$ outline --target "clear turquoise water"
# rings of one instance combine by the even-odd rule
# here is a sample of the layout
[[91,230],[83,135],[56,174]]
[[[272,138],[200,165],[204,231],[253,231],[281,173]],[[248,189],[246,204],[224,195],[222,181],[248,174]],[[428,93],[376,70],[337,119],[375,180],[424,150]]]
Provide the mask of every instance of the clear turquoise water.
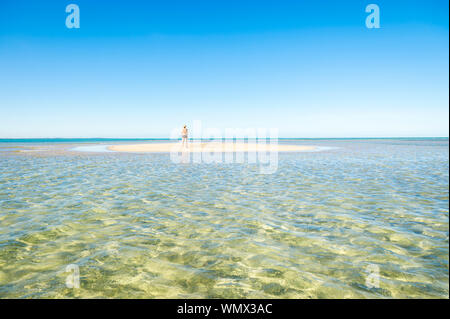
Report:
[[[337,147],[323,152],[280,154],[277,173],[270,175],[261,175],[257,166],[245,164],[171,164],[168,154],[131,154],[70,152],[82,142],[102,143],[106,141],[0,141],[0,298],[7,298],[202,298],[431,298],[448,298],[449,224],[449,139],[398,139],[360,140],[288,140],[280,143]],[[80,269],[80,289],[66,288],[66,267],[75,263]],[[371,287],[367,282],[369,265],[379,266],[379,287]]]

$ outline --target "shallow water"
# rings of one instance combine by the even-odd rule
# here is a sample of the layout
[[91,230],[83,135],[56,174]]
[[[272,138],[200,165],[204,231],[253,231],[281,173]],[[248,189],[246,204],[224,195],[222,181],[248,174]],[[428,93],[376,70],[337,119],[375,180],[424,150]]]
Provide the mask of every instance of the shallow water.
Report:
[[[333,147],[317,152],[279,154],[277,171],[273,174],[261,174],[255,164],[176,164],[171,162],[168,154],[133,154],[77,152],[72,149],[84,144],[63,145],[46,142],[44,151],[39,151],[42,143],[0,143],[0,191],[0,298],[110,298],[406,298],[448,298],[449,224],[449,152],[448,139],[419,139],[401,140],[300,140],[281,143]],[[78,265],[80,272],[80,289],[66,288],[66,266],[70,264]],[[367,279],[374,267],[379,270],[379,283],[375,286]],[[21,147],[35,152],[20,152]]]

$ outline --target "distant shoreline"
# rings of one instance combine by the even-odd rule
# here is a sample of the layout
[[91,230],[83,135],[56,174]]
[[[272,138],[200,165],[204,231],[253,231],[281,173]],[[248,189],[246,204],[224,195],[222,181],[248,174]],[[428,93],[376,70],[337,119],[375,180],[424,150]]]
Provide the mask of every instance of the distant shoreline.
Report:
[[[101,142],[112,142],[116,141],[120,142],[127,141],[174,141],[181,140],[181,138],[177,139],[163,138],[0,138],[0,143],[52,143],[50,142],[59,143],[78,143]],[[340,140],[449,140],[449,137],[347,137],[337,138],[333,137],[327,138],[305,138],[299,137],[297,138],[278,138],[278,140],[335,140],[339,141]],[[233,140],[246,140],[249,138],[223,138],[222,140],[228,141]],[[190,138],[191,141],[208,141],[213,139]]]

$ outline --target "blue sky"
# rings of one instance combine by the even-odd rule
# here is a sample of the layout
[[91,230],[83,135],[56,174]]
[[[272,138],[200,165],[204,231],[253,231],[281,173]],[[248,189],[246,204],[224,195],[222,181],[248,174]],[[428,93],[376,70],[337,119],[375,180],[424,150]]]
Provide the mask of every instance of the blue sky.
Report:
[[[173,128],[201,119],[203,127],[232,128],[278,128],[281,137],[367,137],[448,136],[449,34],[448,1],[218,1],[84,1],[38,1],[2,0],[0,7],[0,138],[51,137],[168,137]],[[365,6],[374,2],[380,7],[381,29],[367,29]],[[80,7],[80,29],[67,29],[65,7],[72,2]]]

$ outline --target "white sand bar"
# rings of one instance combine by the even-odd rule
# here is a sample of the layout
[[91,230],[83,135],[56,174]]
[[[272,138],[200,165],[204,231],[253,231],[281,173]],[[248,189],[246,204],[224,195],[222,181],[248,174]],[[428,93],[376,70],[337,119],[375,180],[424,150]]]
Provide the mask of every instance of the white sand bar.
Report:
[[317,148],[314,146],[289,145],[279,144],[270,144],[269,142],[265,144],[261,142],[257,143],[229,142],[194,142],[190,143],[187,149],[182,147],[181,142],[174,142],[170,143],[163,143],[141,144],[117,145],[109,146],[108,149],[112,151],[123,152],[143,153],[160,152],[170,152],[175,151],[204,152],[261,152],[265,151],[292,152],[312,151]]

